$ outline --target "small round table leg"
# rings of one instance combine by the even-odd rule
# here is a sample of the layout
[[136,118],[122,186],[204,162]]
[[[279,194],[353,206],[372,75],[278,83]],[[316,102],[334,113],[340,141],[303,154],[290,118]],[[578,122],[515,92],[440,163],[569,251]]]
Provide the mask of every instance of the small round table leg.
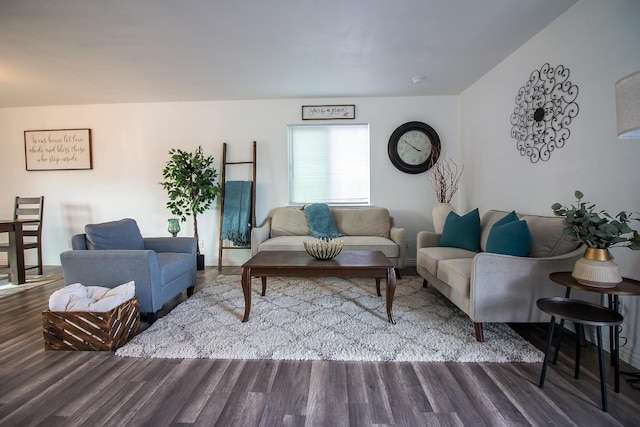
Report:
[[551,316],[548,334],[546,351],[543,363],[543,366],[540,378],[539,387],[543,389],[546,373],[547,367],[553,339],[554,328],[555,324],[555,317]]
[[604,352],[602,342],[602,329],[599,325],[597,328],[597,338],[599,358],[600,375],[601,391],[602,407],[604,412],[608,412],[608,407],[606,385],[606,378],[604,358]]
[[575,367],[575,371],[574,375],[575,379],[579,379],[580,370],[581,350],[581,341],[580,337],[582,336],[582,325],[579,323],[575,323],[576,337],[576,354]]

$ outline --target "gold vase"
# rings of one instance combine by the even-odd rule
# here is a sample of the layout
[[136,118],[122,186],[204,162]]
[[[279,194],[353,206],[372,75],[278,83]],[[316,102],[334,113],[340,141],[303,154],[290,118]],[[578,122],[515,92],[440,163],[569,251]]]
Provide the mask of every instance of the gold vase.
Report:
[[590,286],[599,287],[615,287],[618,283],[622,282],[622,277],[620,274],[618,265],[614,261],[608,249],[587,248],[583,257],[575,263],[572,275],[579,283]]

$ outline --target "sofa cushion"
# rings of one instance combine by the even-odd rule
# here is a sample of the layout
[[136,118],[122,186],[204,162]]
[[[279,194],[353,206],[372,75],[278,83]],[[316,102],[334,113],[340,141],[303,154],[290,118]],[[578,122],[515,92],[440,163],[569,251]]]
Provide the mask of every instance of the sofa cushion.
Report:
[[527,256],[529,252],[531,244],[531,235],[529,229],[525,220],[519,220],[514,210],[513,211],[494,224],[491,228],[486,245],[486,252],[518,256]]
[[189,273],[194,263],[194,259],[193,255],[185,253],[179,253],[163,252],[157,253],[162,279],[161,284],[168,285],[174,280],[185,274]]
[[335,221],[339,231],[346,235],[357,236],[376,236],[390,238],[390,231],[391,221],[389,212],[386,208],[380,207],[372,207],[370,208],[333,208],[332,210]]
[[555,217],[530,215],[526,215],[521,218],[526,220],[531,233],[531,246],[529,256],[534,257],[549,257],[561,255],[575,250],[581,243],[572,240],[571,237],[563,233],[564,228],[561,217]]
[[437,278],[448,284],[453,290],[462,295],[468,297],[470,294],[470,283],[471,271],[473,262],[473,258],[459,258],[440,261],[438,264],[438,271]]
[[476,254],[475,252],[463,249],[450,247],[426,247],[418,250],[417,255],[417,264],[427,269],[432,275],[437,276],[439,262],[444,260],[462,258],[472,259]]
[[335,238],[344,236],[337,229],[333,215],[328,205],[323,203],[319,203],[317,204],[307,205],[304,209],[307,217],[307,221],[313,237],[328,239]]
[[293,207],[279,207],[272,212],[270,237],[289,236],[309,236],[311,232],[307,220],[306,214],[302,209]]
[[462,216],[453,211],[449,213],[446,219],[440,241],[440,247],[453,247],[470,250],[476,252],[480,251],[480,216],[477,208]]
[[482,216],[481,223],[481,234],[480,243],[481,251],[486,252],[486,247],[488,239],[489,234],[494,224],[504,218],[509,213],[505,211],[493,210],[489,210]]
[[96,224],[86,224],[85,231],[87,242],[87,248],[93,250],[141,250],[145,249],[144,243],[139,229],[135,220],[126,218],[121,220]]
[[[549,216],[525,215],[519,215],[520,219],[525,220],[530,231],[531,235],[531,244],[528,256],[537,258],[544,257],[558,256],[572,251],[578,247],[579,243],[574,241],[568,236],[563,234],[562,218]],[[481,222],[481,250],[486,251],[487,239],[493,225],[507,214],[507,211],[489,210],[483,216]]]
[[383,237],[375,236],[346,236],[339,238],[344,241],[344,247],[347,250],[358,250],[362,251],[379,250],[383,252],[388,258],[395,258],[399,257],[399,246],[393,241]]

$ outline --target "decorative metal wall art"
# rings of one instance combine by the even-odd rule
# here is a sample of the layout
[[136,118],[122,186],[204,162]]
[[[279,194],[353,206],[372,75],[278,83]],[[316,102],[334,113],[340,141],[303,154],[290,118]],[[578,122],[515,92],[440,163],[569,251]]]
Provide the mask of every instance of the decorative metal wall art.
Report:
[[552,151],[557,148],[562,148],[570,135],[569,125],[579,112],[578,104],[575,102],[578,95],[578,87],[568,80],[570,71],[562,65],[551,67],[547,62],[539,69],[532,72],[528,81],[519,90],[515,99],[516,107],[510,117],[511,129],[511,135],[516,141],[516,146],[522,156],[528,156],[532,163],[549,160]]

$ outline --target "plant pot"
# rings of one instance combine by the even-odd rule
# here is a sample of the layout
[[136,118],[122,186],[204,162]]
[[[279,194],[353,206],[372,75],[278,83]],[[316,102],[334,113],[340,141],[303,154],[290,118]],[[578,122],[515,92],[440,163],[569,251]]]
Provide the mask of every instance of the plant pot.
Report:
[[455,212],[455,208],[449,203],[439,203],[432,209],[432,216],[434,227],[435,233],[441,234],[443,230],[445,222],[447,217],[450,212]]
[[608,249],[603,249],[587,248],[583,257],[576,262],[571,275],[580,283],[589,286],[599,287],[603,288],[616,287],[618,283],[622,282],[622,277],[619,271],[619,267],[614,261]]
[[198,254],[197,257],[197,270],[204,270],[205,266],[205,261],[204,254]]

